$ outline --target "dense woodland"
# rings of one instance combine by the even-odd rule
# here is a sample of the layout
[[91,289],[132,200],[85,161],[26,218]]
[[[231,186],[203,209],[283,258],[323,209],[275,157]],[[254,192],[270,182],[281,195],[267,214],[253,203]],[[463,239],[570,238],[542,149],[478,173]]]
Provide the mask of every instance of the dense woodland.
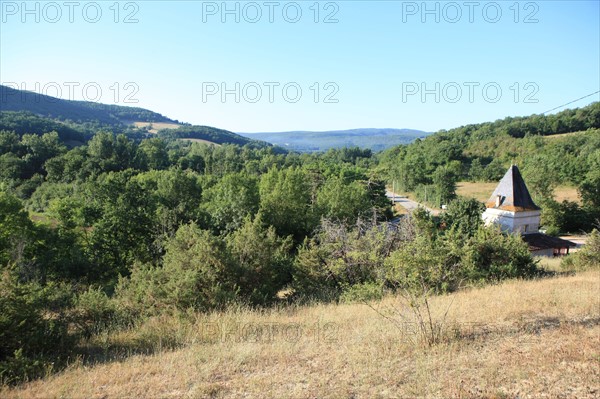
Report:
[[[544,225],[549,231],[590,231],[600,218],[600,103],[554,115],[517,118],[458,128],[379,153],[353,147],[312,154],[289,153],[263,144],[230,141],[216,129],[208,133],[217,146],[180,140],[206,131],[190,127],[153,136],[119,127],[110,130],[101,120],[66,122],[21,112],[1,112],[0,125],[0,381],[9,384],[61,369],[74,355],[89,355],[86,343],[93,335],[134,327],[162,314],[186,315],[241,304],[258,307],[292,302],[369,300],[397,290],[416,290],[424,294],[449,292],[462,287],[518,277],[534,277],[541,273],[521,239],[481,225],[481,203],[455,197],[457,180],[498,181],[512,161],[519,164],[533,193],[544,208]],[[389,223],[393,216],[384,188],[391,184],[419,195],[428,189],[428,202],[448,204],[448,210],[438,219],[421,210],[395,224]],[[555,203],[551,191],[558,183],[578,186],[582,203]],[[580,131],[557,138],[549,135]]]

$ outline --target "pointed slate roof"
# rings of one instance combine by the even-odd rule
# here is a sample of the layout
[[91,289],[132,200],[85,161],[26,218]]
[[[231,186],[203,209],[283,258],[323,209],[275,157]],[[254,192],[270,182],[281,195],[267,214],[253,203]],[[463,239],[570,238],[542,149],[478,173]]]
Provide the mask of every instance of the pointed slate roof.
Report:
[[[486,204],[486,208],[493,208],[515,212],[524,211],[538,210],[540,209],[533,201],[516,164],[511,166],[503,177],[490,198]],[[497,204],[498,195],[500,196],[499,207]]]

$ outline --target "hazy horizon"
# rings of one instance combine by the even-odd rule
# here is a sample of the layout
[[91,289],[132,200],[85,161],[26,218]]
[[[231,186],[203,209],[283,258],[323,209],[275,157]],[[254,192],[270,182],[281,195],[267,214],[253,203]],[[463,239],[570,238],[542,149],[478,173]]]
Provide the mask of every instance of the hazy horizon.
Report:
[[[539,114],[578,99],[597,91],[600,86],[600,30],[598,22],[600,7],[598,1],[507,2],[407,2],[403,1],[273,2],[186,2],[141,1],[105,3],[1,2],[0,83],[63,98],[142,107],[188,123],[207,125],[241,132],[321,131],[355,129],[359,126],[387,126],[432,131],[515,116]],[[597,93],[567,106],[581,107],[600,99]]]

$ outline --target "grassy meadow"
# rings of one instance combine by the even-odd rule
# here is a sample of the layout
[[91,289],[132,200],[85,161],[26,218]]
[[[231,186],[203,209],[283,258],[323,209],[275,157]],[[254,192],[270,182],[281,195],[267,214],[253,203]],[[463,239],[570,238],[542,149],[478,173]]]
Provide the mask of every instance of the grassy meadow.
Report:
[[168,122],[134,122],[133,125],[138,128],[144,128],[149,127],[149,133],[158,133],[159,130],[166,129],[176,129],[181,126],[180,124]]
[[[469,198],[474,198],[482,202],[486,202],[490,197],[498,184],[498,182],[463,182],[458,182],[456,191],[457,195]],[[561,185],[554,190],[554,199],[559,202],[566,200],[581,203],[577,189],[577,188],[571,186]]]
[[[88,344],[100,354],[75,360],[65,371],[15,388],[4,388],[0,393],[3,398],[78,397],[82,398],[153,397],[176,398],[240,398],[244,397],[299,398],[379,397],[488,398],[598,398],[600,391],[600,270],[579,273],[529,281],[517,280],[430,298],[432,321],[439,338],[433,345],[427,345],[422,334],[431,332],[419,327],[415,314],[402,297],[389,296],[378,302],[297,306],[260,310],[237,308],[221,312],[152,319],[131,330],[93,337]],[[126,348],[146,348],[135,352]]]

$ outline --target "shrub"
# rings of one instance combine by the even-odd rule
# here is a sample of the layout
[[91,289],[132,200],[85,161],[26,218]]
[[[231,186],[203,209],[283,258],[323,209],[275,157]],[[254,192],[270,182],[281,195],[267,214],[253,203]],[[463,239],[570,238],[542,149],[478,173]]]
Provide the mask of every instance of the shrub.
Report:
[[498,281],[509,278],[521,278],[532,277],[538,274],[539,270],[526,245],[519,235],[504,234],[494,227],[480,227],[477,232],[464,246],[464,251],[461,257],[462,266],[465,277],[468,281]]
[[414,240],[409,242],[393,253],[386,259],[387,283],[398,289],[406,290],[429,291],[436,294],[453,290],[458,286],[460,274],[460,260],[459,256],[450,252],[443,239],[433,239],[426,235],[420,235]]
[[69,355],[75,337],[68,332],[68,320],[63,310],[69,306],[72,296],[69,288],[65,286],[52,284],[44,287],[36,283],[19,283],[15,277],[11,276],[8,272],[4,272],[0,278],[0,379],[7,383],[13,383],[39,376],[54,362]]
[[291,260],[288,254],[292,246],[291,236],[285,239],[278,237],[273,226],[267,227],[263,225],[262,217],[259,213],[253,221],[250,217],[246,217],[241,228],[230,235],[225,241],[235,269],[234,281],[238,289],[238,294],[245,300],[252,304],[261,305],[268,304],[274,300],[278,291],[291,281]]
[[323,220],[320,232],[312,239],[307,239],[300,248],[296,261],[294,272],[294,287],[298,293],[309,297],[325,299],[330,298],[336,298],[345,290],[354,285],[383,281],[384,272],[384,261],[389,255],[400,243],[405,238],[401,229],[369,222],[358,221],[354,227],[348,228],[344,224]]
[[561,263],[561,267],[566,270],[585,270],[595,268],[600,268],[600,232],[595,228],[589,235],[586,244],[581,250],[565,257]]
[[91,288],[77,296],[73,312],[74,321],[80,331],[84,337],[88,337],[106,329],[115,321],[117,313],[117,307],[116,302],[112,300],[99,288]]
[[365,282],[365,283],[353,285],[348,287],[344,289],[340,297],[340,300],[347,303],[373,301],[382,299],[384,294],[384,288],[381,283],[377,282]]
[[54,363],[49,360],[39,356],[29,357],[23,354],[23,348],[16,350],[13,355],[0,360],[0,384],[10,385],[40,377],[41,377],[51,372],[53,364]]
[[165,310],[184,310],[191,308],[202,311],[221,307],[235,299],[237,288],[232,277],[234,273],[224,242],[207,231],[199,229],[195,224],[181,226],[174,237],[168,241],[162,266],[136,265],[128,279],[121,279],[117,287],[117,297],[133,316],[158,314]]

